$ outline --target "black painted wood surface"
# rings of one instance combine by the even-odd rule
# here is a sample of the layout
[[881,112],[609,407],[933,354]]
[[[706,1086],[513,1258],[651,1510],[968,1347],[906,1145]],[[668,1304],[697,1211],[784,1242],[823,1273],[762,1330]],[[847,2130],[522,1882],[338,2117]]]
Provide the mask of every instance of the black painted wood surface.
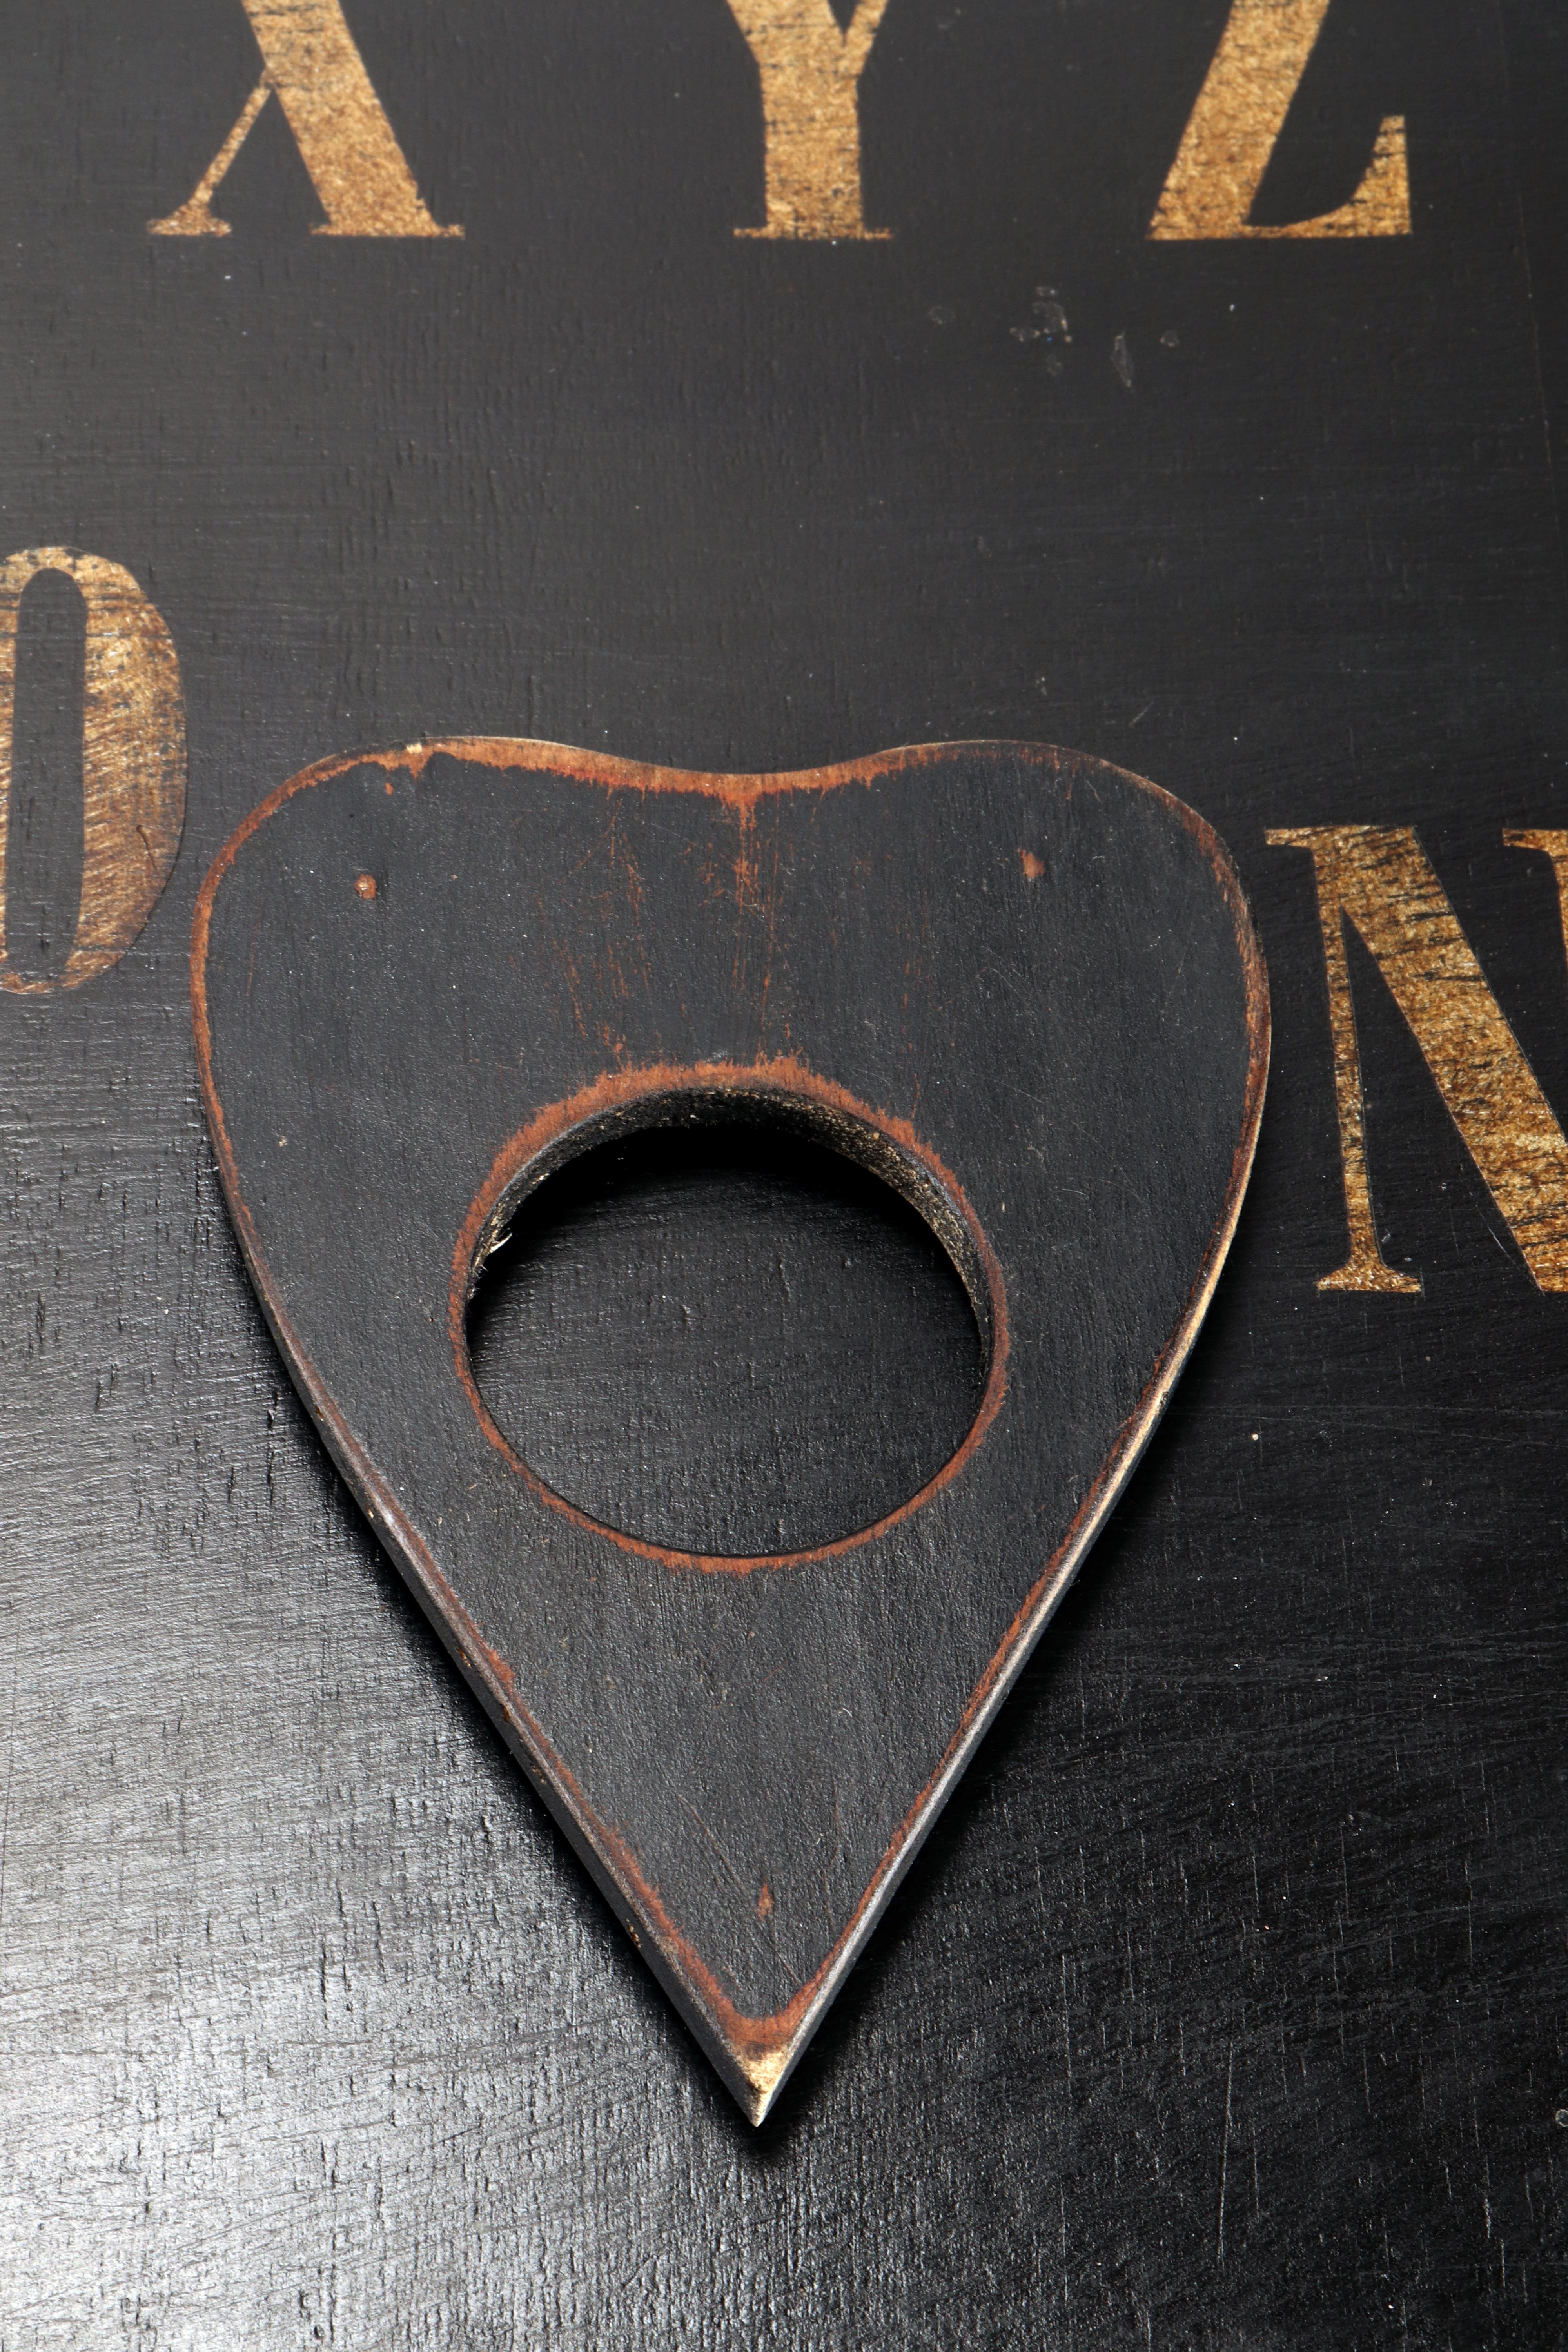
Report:
[[[144,226],[186,196],[256,77],[243,14],[191,0],[13,0],[0,74],[0,495],[7,548],[78,543],[130,567],[180,646],[191,739],[190,808],[174,880],[122,962],[80,992],[0,1002],[6,1237],[0,1705],[0,2340],[11,2345],[1557,2345],[1563,2336],[1564,1307],[1533,1291],[1376,977],[1354,961],[1379,1224],[1426,1286],[1412,1301],[1320,1294],[1344,1241],[1320,938],[1305,859],[1265,847],[1269,824],[1415,823],[1553,1105],[1568,1111],[1563,940],[1548,869],[1501,846],[1501,828],[1558,820],[1565,732],[1563,583],[1539,361],[1562,331],[1537,256],[1558,249],[1559,52],[1523,7],[1339,1],[1278,167],[1280,214],[1344,200],[1382,114],[1408,120],[1415,233],[1407,242],[1152,247],[1142,234],[1220,28],[1218,8],[890,5],[867,89],[868,203],[890,241],[818,251],[735,239],[761,205],[754,83],[722,7],[357,4],[355,32],[434,211],[467,236],[416,247],[310,238],[315,199],[271,112],[225,186],[231,237],[161,246]],[[557,738],[695,770],[805,767],[910,739],[1047,736],[1153,776],[1215,823],[1237,856],[1269,957],[1276,1032],[1270,1099],[1252,1193],[1211,1319],[1140,1475],[772,2120],[750,2132],[440,1652],[300,1411],[245,1279],[203,1129],[185,999],[189,922],[201,876],[265,786],[330,753],[458,730]],[[1026,330],[1046,283],[1071,320],[1059,378]]]

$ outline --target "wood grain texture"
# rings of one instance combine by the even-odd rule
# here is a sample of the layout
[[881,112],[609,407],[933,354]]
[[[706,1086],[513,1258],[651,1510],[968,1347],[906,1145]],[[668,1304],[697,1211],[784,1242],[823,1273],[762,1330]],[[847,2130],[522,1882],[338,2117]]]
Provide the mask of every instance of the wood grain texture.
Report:
[[[0,84],[0,463],[6,549],[73,544],[124,564],[159,606],[182,659],[190,760],[185,839],[171,886],[121,964],[68,997],[5,1001],[0,1138],[5,1244],[0,1646],[0,2340],[13,2347],[599,2346],[1544,2347],[1562,2344],[1568,1974],[1563,1929],[1564,1308],[1533,1292],[1371,966],[1351,942],[1378,1229],[1419,1299],[1321,1296],[1345,1244],[1321,948],[1306,859],[1264,847],[1267,826],[1413,823],[1558,1117],[1568,1111],[1567,973],[1547,862],[1503,849],[1500,830],[1563,823],[1563,600],[1537,355],[1563,328],[1524,253],[1560,250],[1560,51],[1520,46],[1529,10],[1336,0],[1259,203],[1284,220],[1344,203],[1388,114],[1407,120],[1415,234],[1367,244],[1150,247],[1143,233],[1221,31],[1219,7],[889,5],[866,78],[867,208],[889,242],[814,251],[733,236],[763,205],[755,87],[742,37],[718,5],[353,5],[360,49],[433,216],[468,234],[400,247],[324,237],[299,157],[268,110],[224,187],[228,239],[147,239],[204,172],[258,70],[238,1],[13,0]],[[570,739],[691,768],[807,766],[913,738],[1049,735],[1154,776],[1213,820],[1238,856],[1274,978],[1275,1066],[1255,1185],[1214,1315],[1141,1475],[763,2135],[739,2119],[450,1669],[313,1439],[253,1305],[204,1140],[184,992],[199,877],[268,780],[338,749],[459,729]],[[1018,342],[1055,286],[1072,343]]]

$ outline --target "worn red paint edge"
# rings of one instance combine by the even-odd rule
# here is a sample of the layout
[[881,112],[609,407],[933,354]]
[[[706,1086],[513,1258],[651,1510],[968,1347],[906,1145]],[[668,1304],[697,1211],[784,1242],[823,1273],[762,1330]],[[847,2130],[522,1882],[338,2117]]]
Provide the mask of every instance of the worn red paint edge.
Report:
[[1243,1117],[1225,1202],[1179,1322],[1061,1544],[1047,1561],[972,1695],[940,1764],[899,1828],[856,1909],[824,1961],[783,2010],[764,2018],[741,2013],[672,1920],[627,1843],[593,1811],[569,1769],[520,1701],[510,1665],[489,1647],[342,1420],[281,1309],[245,1201],[214,1076],[205,982],[212,909],[218,888],[244,845],[294,794],[366,764],[418,774],[437,752],[506,771],[549,771],[610,790],[706,792],[746,814],[768,793],[838,788],[954,755],[1077,767],[1078,756],[1037,744],[981,742],[908,747],[836,767],[774,775],[714,776],[650,767],[595,752],[511,738],[460,738],[324,760],[296,774],[250,813],[219,852],[199,892],[192,928],[192,1004],[200,1087],[226,1200],[269,1326],[333,1457],[500,1727],[525,1763],[584,1859],[617,1908],[628,1906],[651,1936],[643,1954],[689,2022],[720,2074],[755,2125],[772,2107],[870,1930],[891,1897],[1064,1593],[1158,1423],[1205,1316],[1235,1232],[1259,1133],[1269,1063],[1269,1006],[1266,966],[1238,877],[1220,838],[1198,814],[1149,781],[1118,770],[1124,780],[1160,802],[1201,845],[1232,914],[1245,978],[1248,1055]]

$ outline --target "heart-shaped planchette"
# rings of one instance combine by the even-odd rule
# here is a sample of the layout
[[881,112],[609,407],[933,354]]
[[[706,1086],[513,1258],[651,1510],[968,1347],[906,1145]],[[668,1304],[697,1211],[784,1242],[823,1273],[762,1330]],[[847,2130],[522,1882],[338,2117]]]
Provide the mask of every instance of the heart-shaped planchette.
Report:
[[[1019,743],[932,745],[795,775],[737,777],[674,772],[531,741],[468,738],[321,763],[282,786],[232,836],[205,882],[195,926],[192,992],[205,1107],[234,1221],[271,1328],[328,1448],[462,1668],[753,2122],[767,2111],[1072,1577],[1156,1423],[1208,1303],[1237,1217],[1261,1114],[1268,1042],[1265,971],[1236,874],[1210,827],[1163,791],[1089,757]],[[631,1539],[553,1494],[499,1431],[473,1380],[465,1315],[479,1272],[523,1195],[574,1155],[626,1129],[742,1118],[795,1128],[873,1169],[925,1215],[966,1284],[987,1352],[984,1397],[964,1443],[925,1488],[872,1527],[785,1558],[704,1558]]]

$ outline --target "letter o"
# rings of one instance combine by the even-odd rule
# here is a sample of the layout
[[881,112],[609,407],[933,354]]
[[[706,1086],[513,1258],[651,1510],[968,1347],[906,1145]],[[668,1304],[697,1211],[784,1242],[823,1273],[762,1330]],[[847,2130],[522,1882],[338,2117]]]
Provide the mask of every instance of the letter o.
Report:
[[[79,986],[110,968],[137,937],[169,878],[178,850],[184,815],[186,774],[184,709],[177,655],[166,625],[128,571],[103,558],[57,547],[22,551],[0,565],[0,987],[18,993],[40,993]],[[76,583],[87,608],[83,714],[83,867],[79,913],[72,949],[58,979],[25,978],[11,966],[5,941],[5,907],[13,760],[16,652],[21,596],[35,575],[58,571]]]

